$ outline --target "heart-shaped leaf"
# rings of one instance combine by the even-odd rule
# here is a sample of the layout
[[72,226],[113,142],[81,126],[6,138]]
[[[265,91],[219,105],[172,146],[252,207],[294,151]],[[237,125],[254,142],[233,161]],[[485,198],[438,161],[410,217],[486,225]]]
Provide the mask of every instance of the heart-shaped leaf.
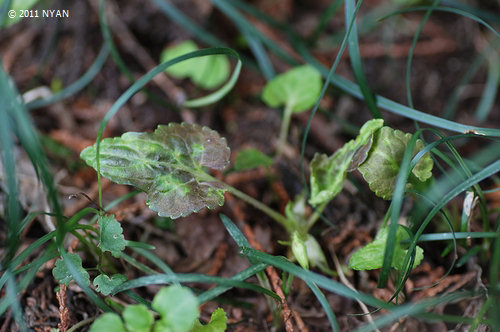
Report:
[[122,274],[114,274],[111,278],[104,274],[101,274],[95,278],[93,282],[94,286],[96,286],[97,291],[98,291],[104,295],[109,295],[115,287],[121,284],[127,280],[126,276]]
[[310,166],[311,168],[311,197],[309,201],[311,205],[318,205],[327,202],[332,199],[342,190],[347,172],[355,169],[359,163],[365,161],[367,150],[371,148],[373,135],[383,124],[383,120],[379,119],[374,119],[365,123],[361,129],[359,135],[354,139],[346,143],[344,146],[329,157],[325,154],[315,154]]
[[100,241],[98,245],[103,251],[110,251],[114,257],[119,257],[121,253],[126,247],[126,242],[123,234],[123,230],[120,223],[117,221],[113,215],[108,216],[99,217],[98,222],[100,229]]
[[[352,269],[359,270],[369,270],[381,268],[383,264],[384,254],[387,241],[388,231],[388,227],[382,227],[374,240],[374,241],[363,247],[354,253],[351,258],[349,264]],[[409,235],[402,225],[398,225],[396,240],[396,245],[394,249],[394,254],[392,262],[392,267],[399,270],[403,270],[404,269],[403,265],[407,250],[403,247],[401,243],[409,239]],[[416,248],[416,253],[413,268],[420,264],[420,263],[423,258],[423,249],[418,246]]]
[[[62,259],[58,259],[55,264],[55,266],[52,272],[54,277],[61,283],[67,285],[73,280],[73,276]],[[88,272],[84,269],[82,265],[82,261],[79,255],[75,253],[68,253],[66,256],[77,269],[79,274],[84,278],[86,284],[88,285],[90,284],[90,280]]]
[[[358,168],[364,178],[369,184],[370,188],[378,196],[384,199],[391,199],[392,197],[397,177],[404,154],[412,135],[387,127],[383,127],[375,133],[372,147],[369,152],[368,157]],[[408,177],[407,189],[419,182],[424,182],[432,176],[433,161],[428,152],[419,161],[412,170],[413,176]],[[418,139],[413,150],[412,157],[425,147],[423,142]]]
[[128,331],[132,332],[150,332],[154,321],[153,313],[143,304],[139,304],[137,305],[130,305],[125,308],[122,314],[126,326]]
[[156,323],[155,330],[162,331],[167,331],[186,332],[190,331],[199,315],[198,300],[191,290],[189,288],[176,285],[172,285],[161,289],[154,298],[152,304],[152,308],[160,314],[161,320]]
[[90,326],[89,332],[100,332],[104,331],[111,332],[127,332],[119,315],[113,313],[107,312],[109,313],[105,313],[95,320],[95,322]]
[[288,109],[294,112],[299,112],[306,111],[314,105],[320,95],[322,84],[321,74],[310,65],[303,65],[292,69],[282,74],[278,75],[268,82],[265,86],[262,93],[262,98],[265,103],[271,107],[276,108],[283,105]]
[[[161,124],[154,133],[139,133],[133,132],[125,133],[120,137],[103,139],[100,146],[100,171],[102,175],[117,183],[133,185],[147,193],[148,197],[147,203],[151,209],[158,212],[160,216],[175,218],[188,215],[205,207],[214,208],[224,203],[225,186],[204,172],[204,167],[222,170],[228,165],[230,152],[225,139],[220,137],[218,133],[208,128],[193,124],[171,124],[167,126]],[[97,169],[95,145],[82,150],[81,157],[87,164]]]
[[[166,72],[172,76],[178,78],[189,78],[198,86],[205,89],[214,89],[228,79],[230,68],[229,61],[225,55],[210,55],[189,59],[178,63],[166,69]],[[161,55],[161,62],[165,62],[172,59],[194,51],[198,50],[197,44],[190,40],[185,41],[164,50]]]

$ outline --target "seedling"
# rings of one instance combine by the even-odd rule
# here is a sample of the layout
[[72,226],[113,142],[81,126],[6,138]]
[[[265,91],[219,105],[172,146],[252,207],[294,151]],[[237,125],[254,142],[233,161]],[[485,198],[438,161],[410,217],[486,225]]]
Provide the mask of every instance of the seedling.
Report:
[[[166,69],[166,72],[173,77],[182,79],[185,78],[189,78],[200,88],[211,90],[216,88],[228,79],[230,67],[229,61],[225,55],[212,55],[185,60]],[[185,41],[165,49],[161,55],[161,62],[165,62],[188,53],[198,50],[197,44],[190,40]]]
[[206,325],[201,324],[198,319],[199,315],[199,304],[196,297],[189,288],[180,286],[174,285],[162,288],[155,296],[152,303],[152,307],[159,315],[161,319],[155,320],[153,313],[143,304],[133,305],[129,305],[122,311],[122,319],[117,313],[106,313],[102,315],[94,322],[90,328],[89,332],[99,332],[103,331],[114,332],[222,332],[226,330],[227,326],[227,317],[223,309],[219,308],[215,310],[212,314],[210,322]]
[[[120,137],[103,139],[100,146],[100,173],[116,183],[134,185],[148,194],[147,204],[161,216],[176,218],[198,211],[203,207],[214,208],[224,203],[223,193],[227,190],[263,211],[280,223],[290,233],[292,252],[302,266],[308,269],[309,263],[329,272],[325,257],[318,243],[308,232],[318,219],[321,212],[332,199],[342,190],[347,172],[359,169],[375,194],[385,199],[391,199],[399,167],[411,135],[383,126],[383,120],[377,119],[367,122],[361,129],[359,135],[332,155],[316,154],[311,164],[311,196],[308,202],[316,208],[316,212],[307,219],[305,211],[305,194],[287,205],[285,217],[252,198],[206,173],[205,168],[222,170],[228,165],[230,152],[225,139],[209,128],[186,124],[170,124],[166,126],[161,125],[152,133],[125,133]],[[414,168],[408,182],[408,188],[414,184],[422,183],[431,177],[432,161],[428,153],[421,157]],[[96,147],[92,146],[82,151],[81,156],[89,165],[97,169]],[[418,140],[412,153],[415,155],[425,146]],[[402,241],[402,236],[398,235],[398,244]],[[379,234],[378,241],[384,237]],[[112,252],[114,248],[106,248]],[[296,108],[287,106],[290,110]],[[395,255],[395,261],[400,256]]]
[[284,106],[283,116],[277,150],[277,154],[280,155],[286,142],[287,136],[292,114],[302,112],[311,108],[317,100],[320,94],[322,86],[321,74],[315,69],[308,65],[297,67],[277,76],[268,82],[264,87],[262,94],[262,100],[269,106],[273,108]]

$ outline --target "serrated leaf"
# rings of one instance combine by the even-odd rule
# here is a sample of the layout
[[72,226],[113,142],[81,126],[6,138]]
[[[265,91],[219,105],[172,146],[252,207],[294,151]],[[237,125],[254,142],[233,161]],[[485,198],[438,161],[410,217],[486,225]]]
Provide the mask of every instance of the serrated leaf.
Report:
[[315,154],[310,166],[311,168],[311,196],[309,203],[315,206],[327,202],[332,199],[342,190],[347,172],[356,168],[358,163],[362,162],[366,157],[366,149],[370,147],[372,143],[373,135],[383,124],[383,120],[379,119],[375,119],[369,121],[363,125],[358,136],[354,139],[347,142],[344,146],[329,157],[324,154]]
[[127,330],[131,332],[150,332],[152,325],[153,327],[154,319],[152,312],[143,304],[139,304],[137,305],[130,305],[126,307],[122,314]]
[[[168,330],[178,332],[186,332],[190,331],[199,315],[198,302],[197,298],[189,288],[176,285],[172,285],[161,289],[154,298],[152,304],[152,308],[158,312],[162,319],[155,325],[162,326],[163,330]],[[155,331],[157,330],[157,326],[155,326]]]
[[[147,203],[152,210],[158,212],[160,216],[175,218],[188,215],[205,207],[212,209],[224,203],[224,188],[222,184],[215,181],[204,172],[204,167],[222,170],[228,165],[230,152],[225,139],[220,137],[218,133],[208,128],[193,124],[170,124],[166,126],[161,124],[153,133],[140,133],[132,132],[126,133],[119,137],[104,139],[101,143],[100,152],[101,166],[100,170],[102,175],[117,183],[132,185],[146,192],[148,196]],[[96,169],[96,153],[95,145],[82,150],[81,157],[88,164]]]
[[256,149],[252,148],[248,148],[240,151],[236,157],[234,165],[234,169],[237,171],[247,170],[255,168],[262,166],[271,166],[273,163],[273,159],[270,157],[264,154],[260,151]]
[[122,274],[114,274],[111,278],[104,274],[101,274],[95,278],[93,282],[94,286],[96,286],[96,290],[104,295],[108,295],[112,293],[113,289],[127,280],[126,276]]
[[262,100],[269,106],[275,108],[282,106],[296,112],[306,111],[314,105],[320,95],[322,84],[321,74],[310,65],[303,65],[292,69],[275,77],[266,84],[262,93]]
[[[166,69],[166,72],[172,76],[178,78],[190,78],[196,85],[205,89],[214,89],[228,79],[230,68],[229,61],[225,55],[211,55],[207,56],[197,57],[180,62]],[[198,50],[197,44],[190,40],[185,41],[164,50],[161,55],[161,62],[165,62],[188,53]]]
[[[62,259],[58,259],[55,264],[55,266],[52,272],[53,276],[59,281],[59,283],[67,285],[73,280],[73,276]],[[75,253],[67,253],[67,257],[73,264],[73,265],[77,267],[78,272],[84,279],[86,284],[90,286],[90,280],[88,272],[84,269],[82,265],[82,261],[79,255]]]
[[[371,270],[381,268],[383,264],[384,253],[386,245],[388,233],[388,227],[382,227],[374,240],[374,241],[356,251],[351,257],[349,265],[352,269],[359,270]],[[393,260],[391,266],[398,270],[403,270],[403,263],[408,250],[404,249],[401,243],[409,239],[408,233],[403,226],[398,225]],[[416,248],[416,253],[414,263],[412,268],[418,266],[423,258],[423,249],[418,246]]]
[[198,321],[196,322],[194,328],[193,326],[192,332],[222,332],[226,331],[228,318],[225,312],[222,308],[218,308],[212,313],[210,321],[207,325],[203,325]]
[[88,332],[100,332],[104,331],[109,332],[127,332],[120,317],[114,313],[105,313],[98,318],[97,318],[91,326]]
[[[387,127],[383,127],[375,133],[372,147],[365,162],[359,165],[358,169],[369,184],[370,188],[378,196],[384,199],[391,199],[402,159],[407,146],[412,136],[411,134],[407,133]],[[432,176],[433,162],[428,152],[419,161],[412,170],[412,174],[416,177],[408,177],[407,189],[419,181],[424,182]],[[423,142],[417,139],[412,155],[412,157],[425,147]]]
[[110,216],[99,217],[98,222],[100,229],[100,241],[98,247],[102,249],[102,251],[110,251],[114,257],[119,257],[121,253],[126,247],[126,242],[123,234],[123,230],[120,223],[117,221],[113,215],[108,215]]

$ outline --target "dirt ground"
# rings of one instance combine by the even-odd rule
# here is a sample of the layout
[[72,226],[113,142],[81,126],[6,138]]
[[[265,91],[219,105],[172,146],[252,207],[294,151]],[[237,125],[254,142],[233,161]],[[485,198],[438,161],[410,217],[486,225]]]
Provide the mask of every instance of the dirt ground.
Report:
[[[146,242],[155,246],[155,251],[175,272],[204,274],[229,277],[249,266],[219,219],[219,213],[226,214],[269,254],[289,256],[288,248],[277,242],[288,240],[286,231],[269,217],[227,193],[224,206],[170,222],[147,208],[143,193],[111,209],[123,226],[125,239]],[[280,126],[280,112],[265,105],[259,97],[266,80],[255,65],[245,64],[235,89],[220,102],[197,111],[177,107],[175,97],[203,95],[190,81],[173,79],[166,76],[147,85],[148,92],[162,99],[161,103],[152,102],[144,92],[140,92],[124,105],[106,128],[105,137],[117,136],[128,131],[151,131],[159,124],[174,122],[192,122],[211,127],[228,140],[232,158],[243,148],[254,147],[269,155],[273,154]],[[67,86],[82,76],[95,60],[103,44],[97,10],[99,1],[90,0],[76,2],[54,1],[51,8],[70,10],[70,18],[26,19],[0,31],[0,52],[3,65],[22,94],[45,85],[50,89]],[[66,216],[71,216],[90,203],[83,195],[70,199],[71,195],[83,192],[94,201],[98,194],[96,173],[79,159],[79,151],[95,142],[99,126],[108,109],[131,84],[110,56],[92,82],[78,93],[55,104],[29,111],[43,139]],[[449,13],[437,12],[432,15],[423,30],[415,51],[411,74],[411,86],[414,108],[441,117],[448,99],[471,64],[495,38],[489,31],[470,19]],[[107,1],[108,19],[118,51],[134,78],[138,78],[156,65],[165,46],[196,37],[165,16],[152,1],[125,1]],[[320,222],[311,230],[321,243],[331,268],[336,258],[345,268],[353,251],[373,239],[390,203],[372,195],[359,173],[355,172],[343,191],[329,205],[323,214],[330,223]],[[418,12],[396,16],[367,27],[360,26],[360,50],[367,80],[375,93],[406,105],[405,72],[409,48],[424,13]],[[300,161],[300,144],[310,111],[293,116],[287,147],[283,157],[270,168],[215,175],[267,205],[283,212],[286,203],[303,189]],[[424,244],[424,262],[414,270],[405,288],[405,303],[462,289],[478,289],[486,281],[484,261],[477,256],[444,276],[452,261],[452,254],[441,256],[445,243]],[[330,86],[313,121],[305,152],[306,160],[310,161],[315,152],[332,153],[344,144],[363,123],[372,117],[365,103]],[[202,307],[201,320],[208,320],[212,311],[219,305],[228,313],[231,331],[276,331],[266,298],[258,293],[234,288],[222,296],[219,303],[210,302]],[[41,267],[34,282],[20,295],[27,324],[33,331],[52,331],[60,322],[61,308],[55,290],[58,285],[52,276],[53,260]],[[177,0],[171,2],[205,29],[251,60],[253,55],[235,25],[208,0]],[[306,38],[312,34],[329,1],[253,0],[253,5]],[[462,89],[453,119],[457,122],[484,127],[500,128],[500,103],[497,97],[486,121],[479,122],[472,111],[479,103],[487,77],[487,66],[483,64],[474,76]],[[328,331],[330,327],[327,317],[309,288],[297,278],[287,301],[294,316],[298,331]],[[326,66],[330,67],[339,49],[344,23],[344,12],[342,7],[329,21],[310,52]],[[37,180],[28,158],[19,150],[19,171],[22,175],[21,192],[25,211],[43,209],[47,204],[36,190]],[[65,291],[68,326],[99,314],[99,310],[75,284]],[[331,293],[325,293],[335,312],[342,331],[348,331],[367,322],[356,302]],[[391,298],[394,286],[383,289],[376,288],[379,270],[361,272],[346,269],[346,277],[356,289],[384,300]],[[386,330],[423,331],[460,331],[460,326],[441,322],[429,323],[409,318]],[[476,314],[485,299],[477,298],[436,308],[433,312],[470,316]],[[252,17],[251,22],[266,36],[296,57],[297,53],[284,33]],[[22,234],[22,247],[26,246],[51,230],[51,218],[40,218],[32,222]],[[360,18],[389,12],[392,1],[366,0],[361,7]],[[103,186],[105,204],[133,190],[127,186],[113,184],[105,180]],[[412,120],[383,111],[385,121],[395,128],[410,132],[416,131]],[[464,157],[470,156],[486,144],[476,138],[456,147]],[[350,80],[355,79],[346,53],[336,73]],[[142,273],[119,260],[115,268],[132,280]],[[291,66],[276,54],[269,54],[276,73],[284,71]],[[16,331],[12,315],[9,310],[2,318],[0,331]],[[151,300],[160,286],[138,289],[141,296]],[[482,2],[474,5],[500,14],[499,4]],[[451,213],[460,213],[462,199],[454,199],[449,206]],[[83,267],[96,266],[92,256],[84,255]],[[500,196],[487,196],[490,206],[499,205]],[[68,246],[78,250],[77,240],[68,237]],[[403,215],[412,209],[410,200],[404,207]],[[122,304],[127,298],[119,295],[113,298]],[[208,289],[211,285],[193,285],[200,289]],[[458,255],[463,255],[466,250],[460,246]],[[436,287],[428,287],[444,277]]]

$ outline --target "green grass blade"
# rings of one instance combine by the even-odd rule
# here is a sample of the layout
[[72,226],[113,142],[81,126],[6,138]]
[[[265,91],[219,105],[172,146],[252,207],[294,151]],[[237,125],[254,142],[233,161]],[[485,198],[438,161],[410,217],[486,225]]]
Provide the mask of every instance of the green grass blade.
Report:
[[4,25],[4,24],[8,18],[7,19],[7,14],[11,4],[12,0],[3,0],[0,6],[0,32]]
[[418,242],[441,241],[451,240],[455,239],[480,238],[497,238],[498,234],[495,232],[457,232],[453,233],[437,233],[423,234],[418,238]]
[[89,68],[86,73],[77,80],[62,90],[54,94],[49,97],[35,100],[25,105],[29,109],[34,109],[42,107],[53,104],[75,94],[81,90],[89,84],[95,77],[99,73],[103,66],[106,61],[109,54],[109,48],[105,45],[103,45],[95,61]]
[[313,283],[322,288],[342,296],[353,299],[357,299],[371,306],[383,308],[392,308],[392,305],[386,303],[366,294],[356,292],[340,283],[332,280],[324,276],[302,268],[290,262],[285,257],[277,257],[246,247],[240,249],[242,254],[246,256],[276,267],[293,275],[307,282]]
[[414,108],[413,102],[411,94],[411,68],[414,52],[419,38],[425,24],[428,20],[433,11],[437,6],[441,0],[434,0],[431,6],[427,9],[423,18],[413,38],[411,46],[409,52],[407,60],[406,69],[405,79],[408,104],[411,108]]
[[488,60],[488,74],[487,79],[483,93],[475,115],[476,120],[480,122],[484,122],[492,109],[494,103],[496,98],[500,77],[500,65],[497,57],[493,58],[491,55],[487,58]]
[[[412,137],[407,146],[401,163],[394,190],[391,206],[391,216],[384,255],[383,265],[381,271],[377,287],[382,288],[386,287],[392,263],[394,251],[396,244],[396,234],[401,211],[404,200],[404,196],[409,174],[411,171],[410,164],[412,160],[412,154],[417,140],[421,133],[419,129]],[[411,271],[413,264],[412,262],[409,266],[406,262],[403,266],[407,266]]]
[[[430,298],[416,303],[410,303],[396,307],[388,313],[375,319],[373,323],[376,327],[380,328],[397,321],[406,316],[418,316],[418,314],[423,313],[427,310],[438,305],[452,302],[471,297],[474,293],[470,292],[458,292],[443,296]],[[374,326],[371,324],[367,324],[353,331],[359,332],[372,331]],[[435,319],[437,316],[443,320],[447,318],[451,318],[453,317],[439,315],[431,318]],[[467,318],[454,316],[453,321],[460,317],[463,322]]]
[[[363,98],[374,118],[383,118],[377,107],[374,94],[368,84],[362,66],[358,40],[358,33],[356,23],[356,18],[357,12],[355,4],[355,0],[346,0],[345,7],[345,23],[346,27],[349,26],[350,22],[353,22],[352,29],[348,37],[349,52],[351,64],[355,76],[360,88]],[[359,0],[360,3],[363,0]]]
[[225,44],[216,37],[201,27],[192,20],[185,15],[172,4],[164,0],[150,0],[155,3],[161,11],[173,21],[182,27],[194,34],[198,38],[209,45],[214,46],[224,46]]
[[252,290],[272,297],[279,301],[280,301],[280,297],[278,295],[271,291],[262,287],[249,283],[228,278],[198,274],[176,274],[176,276],[164,274],[153,275],[147,276],[128,281],[118,286],[113,292],[115,294],[122,291],[155,284],[168,284],[174,281],[216,284],[224,286],[235,287]]
[[[264,270],[268,265],[263,263],[258,263],[253,265],[246,269],[236,274],[229,279],[233,280],[238,281],[243,281],[260,272]],[[198,295],[198,299],[200,303],[204,303],[212,300],[223,293],[232,288],[232,287],[220,285],[213,288]]]
[[330,305],[327,299],[323,293],[321,291],[316,284],[312,283],[313,282],[306,281],[306,283],[318,300],[325,311],[326,314],[331,326],[332,330],[336,332],[341,330],[340,329],[337,322],[335,314]]
[[200,107],[215,103],[223,98],[235,85],[240,73],[242,65],[241,59],[238,58],[238,61],[233,73],[228,81],[219,89],[213,93],[206,96],[191,100],[186,101],[183,105],[186,107]]

